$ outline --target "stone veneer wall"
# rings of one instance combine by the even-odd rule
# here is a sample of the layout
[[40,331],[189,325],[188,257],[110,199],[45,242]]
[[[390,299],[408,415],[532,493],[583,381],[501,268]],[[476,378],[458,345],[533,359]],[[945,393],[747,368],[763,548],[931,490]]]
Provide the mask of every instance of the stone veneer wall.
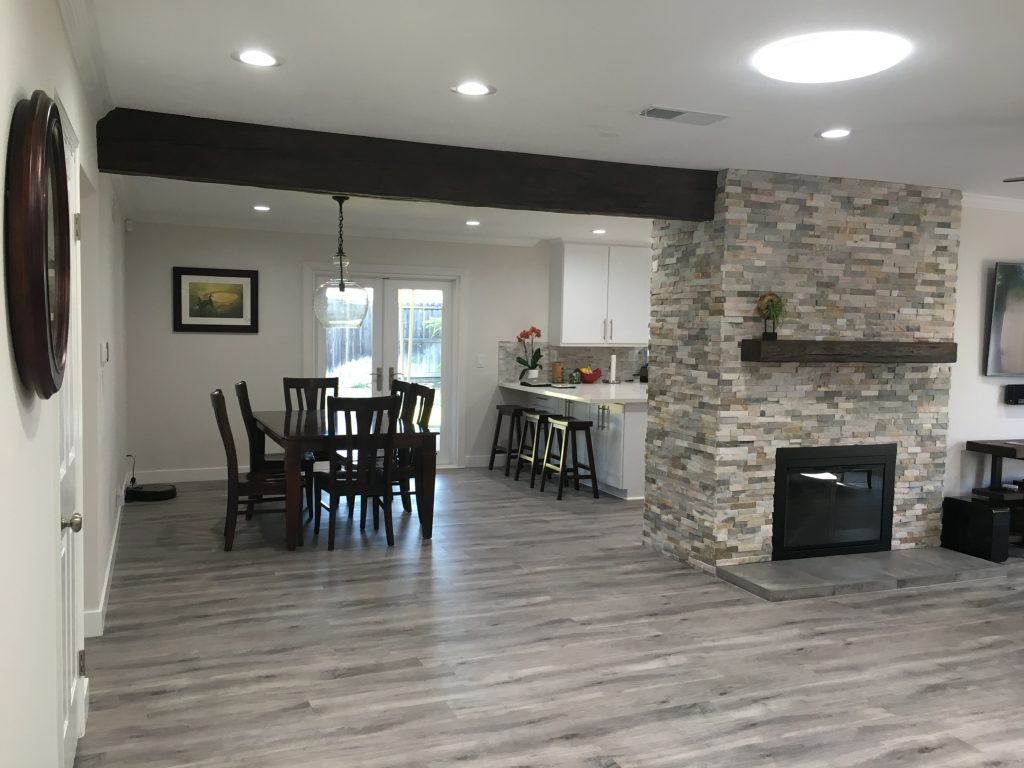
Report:
[[786,299],[789,316],[780,327],[780,338],[951,341],[953,333],[960,202],[958,191],[861,180],[730,170],[720,173],[715,219],[701,224],[663,220],[655,223],[656,270],[652,282],[652,328],[644,543],[701,568],[771,559],[775,450],[780,447],[896,442],[898,446],[893,548],[938,544],[945,452],[950,365],[804,364],[740,363],[738,340],[758,336],[762,328],[753,306],[761,293],[774,290]]

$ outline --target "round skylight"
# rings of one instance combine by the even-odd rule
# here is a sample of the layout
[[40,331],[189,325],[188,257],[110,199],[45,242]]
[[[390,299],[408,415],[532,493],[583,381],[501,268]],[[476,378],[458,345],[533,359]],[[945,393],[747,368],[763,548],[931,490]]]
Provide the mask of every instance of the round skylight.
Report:
[[468,96],[481,96],[493,94],[496,90],[494,87],[477,81],[466,81],[450,87],[452,91],[461,95]]
[[283,62],[279,59],[266,51],[259,49],[247,49],[239,52],[233,56],[237,60],[248,65],[258,67],[271,67],[276,66]]
[[849,129],[841,128],[835,128],[823,131],[818,134],[819,137],[827,139],[838,139],[848,137],[851,132]]
[[829,83],[855,79],[878,73],[896,65],[911,53],[913,46],[909,41],[895,34],[862,30],[811,33],[783,39],[760,48],[752,57],[751,64],[765,76],[786,82],[801,83]]

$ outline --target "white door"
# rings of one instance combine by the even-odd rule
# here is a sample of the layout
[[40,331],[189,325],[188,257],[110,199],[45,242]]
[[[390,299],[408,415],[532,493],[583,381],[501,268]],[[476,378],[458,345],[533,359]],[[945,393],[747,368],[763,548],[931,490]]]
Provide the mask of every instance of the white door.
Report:
[[[71,260],[70,325],[64,376],[60,391],[54,396],[59,410],[58,434],[59,466],[56,486],[59,490],[58,519],[53,522],[60,536],[59,565],[61,591],[58,677],[60,686],[59,739],[62,767],[73,767],[78,740],[84,731],[87,687],[79,665],[80,652],[84,649],[83,580],[82,538],[70,524],[81,511],[82,484],[81,479],[81,394],[80,373],[81,327],[80,250],[75,224],[79,208],[79,194],[77,153],[73,143],[66,148],[71,222]],[[66,117],[62,115],[66,134],[72,135]]]
[[[353,329],[318,329],[316,375],[338,376],[342,396],[357,397],[379,396],[390,392],[391,380],[395,377],[425,385],[437,390],[429,425],[439,433],[437,463],[442,466],[451,464],[455,455],[456,419],[453,401],[454,365],[453,280],[392,277],[378,278],[354,275],[353,279],[367,290],[371,299],[369,311],[362,327]],[[327,279],[325,275],[315,274],[314,280]]]
[[608,264],[608,315],[609,321],[608,342],[616,345],[645,346],[649,343],[650,303],[650,286],[652,270],[652,258],[650,249],[642,247],[611,246]]

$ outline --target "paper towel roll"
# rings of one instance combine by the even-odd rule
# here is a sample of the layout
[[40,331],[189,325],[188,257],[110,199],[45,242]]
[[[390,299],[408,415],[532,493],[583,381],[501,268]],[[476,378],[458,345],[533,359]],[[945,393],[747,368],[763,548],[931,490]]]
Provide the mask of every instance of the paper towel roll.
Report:
[[610,365],[609,382],[617,382],[616,369],[616,355],[612,354],[610,358]]

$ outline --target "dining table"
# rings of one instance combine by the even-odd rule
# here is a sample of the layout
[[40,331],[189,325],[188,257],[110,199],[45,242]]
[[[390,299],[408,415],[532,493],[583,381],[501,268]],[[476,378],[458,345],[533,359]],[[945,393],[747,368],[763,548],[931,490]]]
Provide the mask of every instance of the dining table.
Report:
[[[259,431],[283,449],[286,486],[286,542],[288,550],[294,550],[301,539],[303,486],[302,471],[303,458],[307,453],[337,450],[350,450],[354,449],[355,435],[344,433],[340,420],[331,426],[326,410],[302,410],[257,411],[252,414]],[[436,473],[437,433],[413,422],[400,419],[396,425],[392,444],[395,449],[410,449],[413,453],[415,468],[415,492],[416,504],[423,540],[429,540],[432,535],[434,492]],[[380,435],[382,445],[387,436]]]

